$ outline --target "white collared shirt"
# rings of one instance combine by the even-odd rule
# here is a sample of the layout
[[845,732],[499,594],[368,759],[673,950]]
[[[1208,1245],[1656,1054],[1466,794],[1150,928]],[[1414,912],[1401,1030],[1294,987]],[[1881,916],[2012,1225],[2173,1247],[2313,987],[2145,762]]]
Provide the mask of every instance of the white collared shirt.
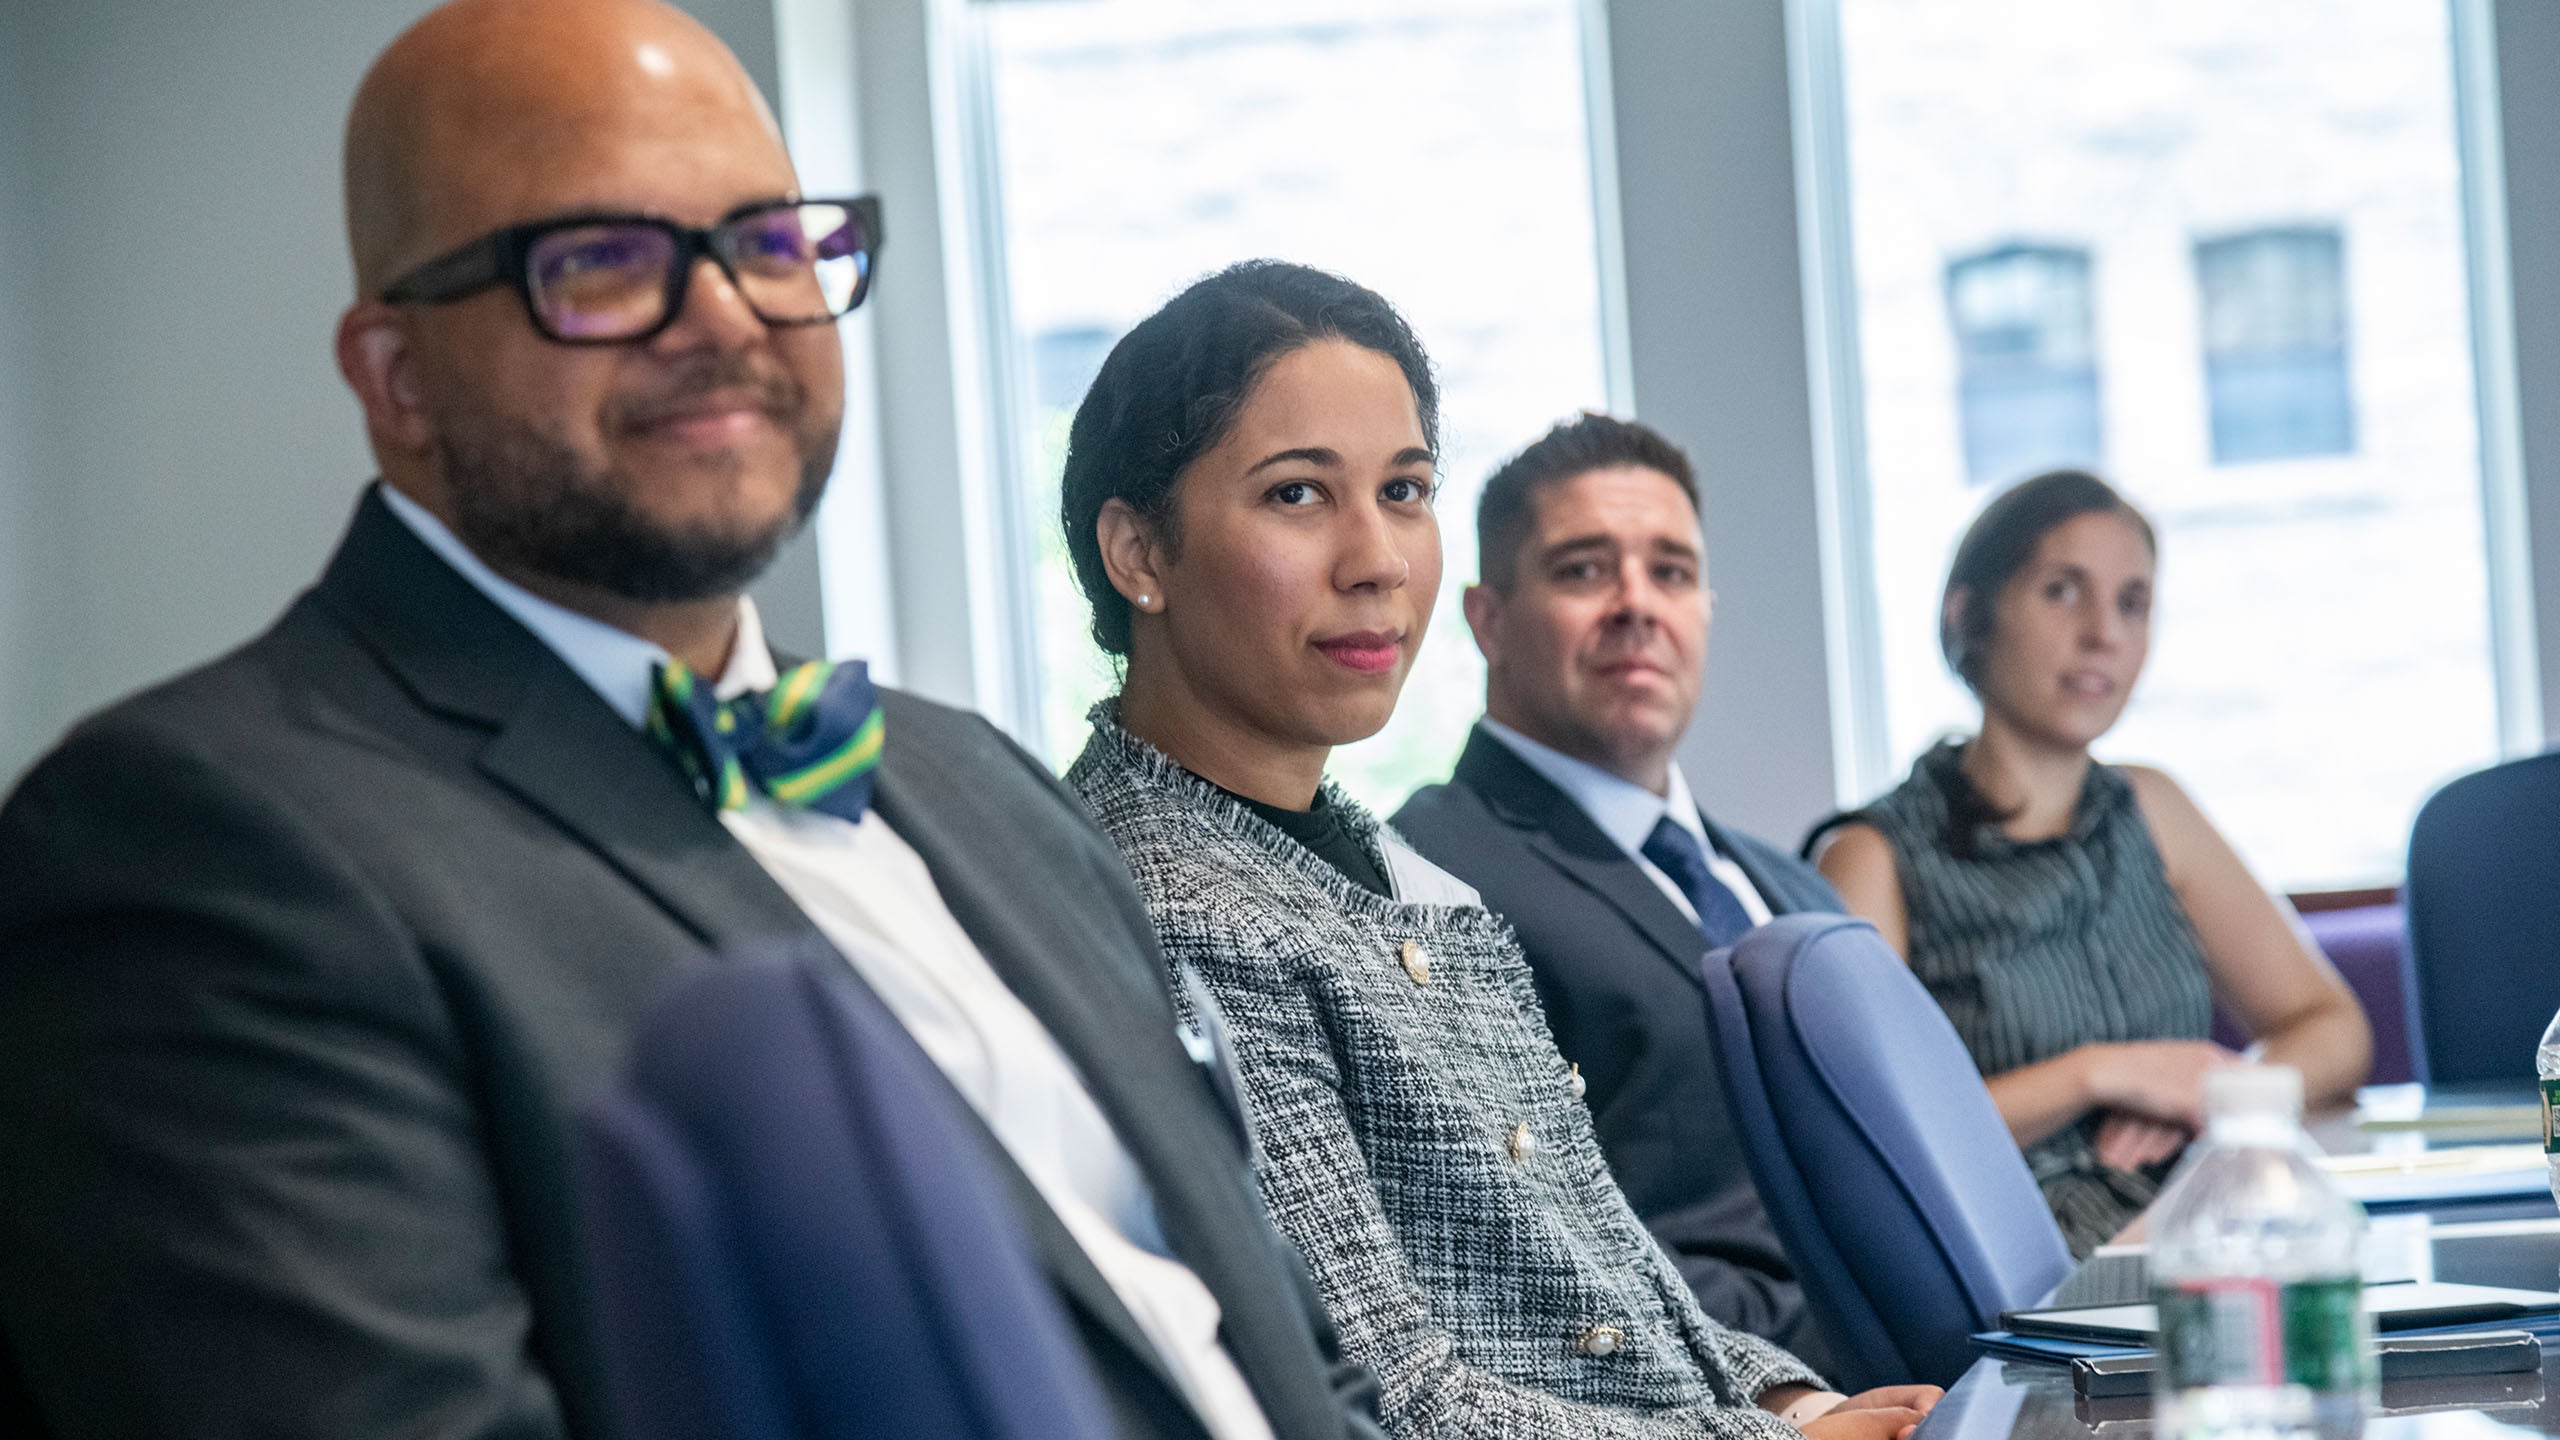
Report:
[[1693,903],[1679,885],[1641,852],[1657,823],[1667,816],[1696,839],[1715,879],[1731,891],[1755,926],[1772,919],[1770,908],[1739,864],[1714,843],[1676,759],[1670,764],[1666,795],[1660,795],[1597,766],[1554,749],[1486,715],[1478,725],[1567,795],[1695,924],[1699,920]]
[[[1001,980],[943,902],[923,860],[874,809],[855,824],[826,813],[782,807],[756,792],[745,810],[723,811],[719,819],[849,961],[987,1123],[1143,1329],[1218,1440],[1271,1440],[1267,1418],[1218,1337],[1221,1307],[1195,1273],[1171,1255],[1144,1179],[1053,1036]],[[497,575],[424,508],[386,484],[380,491],[393,513],[460,574],[538,637],[635,729],[646,722],[655,668],[668,654],[653,643],[554,604]],[[742,596],[732,654],[715,692],[723,698],[773,686],[777,673],[753,602]]]

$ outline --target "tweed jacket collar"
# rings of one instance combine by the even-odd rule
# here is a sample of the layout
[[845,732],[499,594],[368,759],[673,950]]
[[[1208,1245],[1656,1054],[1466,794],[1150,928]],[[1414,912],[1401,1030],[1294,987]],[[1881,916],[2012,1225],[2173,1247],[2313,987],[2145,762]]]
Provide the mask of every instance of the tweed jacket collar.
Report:
[[1397,893],[1384,898],[1357,884],[1216,785],[1184,767],[1120,725],[1117,697],[1098,702],[1088,713],[1094,732],[1087,754],[1091,761],[1118,769],[1137,785],[1156,791],[1208,831],[1243,844],[1322,892],[1324,900],[1360,915],[1378,919],[1419,907],[1456,914],[1481,909],[1481,897],[1469,886],[1423,856],[1328,775],[1320,781],[1320,793],[1345,830],[1375,859]]

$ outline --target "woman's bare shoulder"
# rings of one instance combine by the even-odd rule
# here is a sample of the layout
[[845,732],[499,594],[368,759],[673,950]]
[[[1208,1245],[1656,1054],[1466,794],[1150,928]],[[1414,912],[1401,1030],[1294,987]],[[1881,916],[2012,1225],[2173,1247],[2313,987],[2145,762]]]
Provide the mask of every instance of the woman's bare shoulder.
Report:
[[1835,866],[1850,874],[1895,874],[1898,868],[1894,848],[1881,829],[1864,820],[1846,820],[1832,827],[1818,838],[1811,858],[1819,870],[1836,881]]

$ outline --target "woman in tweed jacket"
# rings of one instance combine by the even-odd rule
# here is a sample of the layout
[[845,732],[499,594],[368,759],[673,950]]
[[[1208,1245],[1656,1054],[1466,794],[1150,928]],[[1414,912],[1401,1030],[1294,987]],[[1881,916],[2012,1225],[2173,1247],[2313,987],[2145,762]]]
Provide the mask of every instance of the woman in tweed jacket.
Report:
[[1094,710],[1095,734],[1069,776],[1128,858],[1171,964],[1198,972],[1229,1029],[1273,1218],[1306,1256],[1352,1357],[1378,1370],[1386,1427],[1398,1436],[1794,1439],[1789,1422],[1825,1440],[1897,1440],[1937,1392],[1916,1386],[1842,1401],[1787,1352],[1707,1318],[1604,1168],[1576,1078],[1545,1028],[1522,954],[1508,927],[1321,776],[1331,746],[1373,733],[1387,719],[1428,618],[1441,567],[1432,505],[1435,391],[1420,347],[1387,303],[1346,280],[1260,261],[1204,279],[1132,332],[1111,354],[1074,421],[1063,489],[1067,536],[1103,647],[1128,658],[1123,694]]

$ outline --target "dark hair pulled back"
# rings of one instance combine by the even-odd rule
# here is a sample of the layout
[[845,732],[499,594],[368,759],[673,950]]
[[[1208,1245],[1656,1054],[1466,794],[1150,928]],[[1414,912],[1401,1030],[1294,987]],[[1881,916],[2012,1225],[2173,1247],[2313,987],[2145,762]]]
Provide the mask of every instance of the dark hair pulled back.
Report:
[[1284,261],[1245,261],[1197,281],[1131,330],[1112,348],[1073,418],[1061,482],[1061,521],[1078,582],[1092,608],[1091,634],[1106,653],[1127,656],[1131,631],[1130,604],[1110,585],[1096,526],[1106,502],[1116,498],[1156,526],[1169,546],[1178,543],[1172,524],[1174,484],[1184,469],[1226,437],[1259,379],[1282,357],[1319,340],[1342,339],[1393,359],[1411,388],[1425,443],[1438,452],[1438,394],[1427,355],[1403,317],[1383,297],[1340,276]]
[[[1940,600],[1940,647],[1947,665],[1979,698],[1987,656],[1995,640],[1995,616],[2001,594],[2033,558],[2044,537],[2059,526],[2089,513],[2117,514],[2130,523],[2156,558],[2158,546],[2154,529],[2142,513],[2106,482],[2085,470],[2065,469],[2043,473],[2015,484],[1984,507],[1959,541]],[[1959,858],[1973,858],[1977,827],[2011,818],[1973,786],[1960,767],[1954,767],[1949,784],[1948,844]],[[1949,616],[1959,589],[1965,594],[1960,616]]]
[[[1940,646],[1947,665],[1970,689],[1980,695],[1982,666],[1993,636],[1994,617],[1999,596],[2035,554],[2044,537],[2061,525],[2088,513],[2113,513],[2128,521],[2156,557],[2158,540],[2148,520],[2114,488],[2087,471],[2067,469],[2043,473],[2018,483],[1985,506],[1959,541],[1942,593],[1940,609]],[[1960,619],[1950,620],[1953,598],[1960,589],[1967,595]]]

